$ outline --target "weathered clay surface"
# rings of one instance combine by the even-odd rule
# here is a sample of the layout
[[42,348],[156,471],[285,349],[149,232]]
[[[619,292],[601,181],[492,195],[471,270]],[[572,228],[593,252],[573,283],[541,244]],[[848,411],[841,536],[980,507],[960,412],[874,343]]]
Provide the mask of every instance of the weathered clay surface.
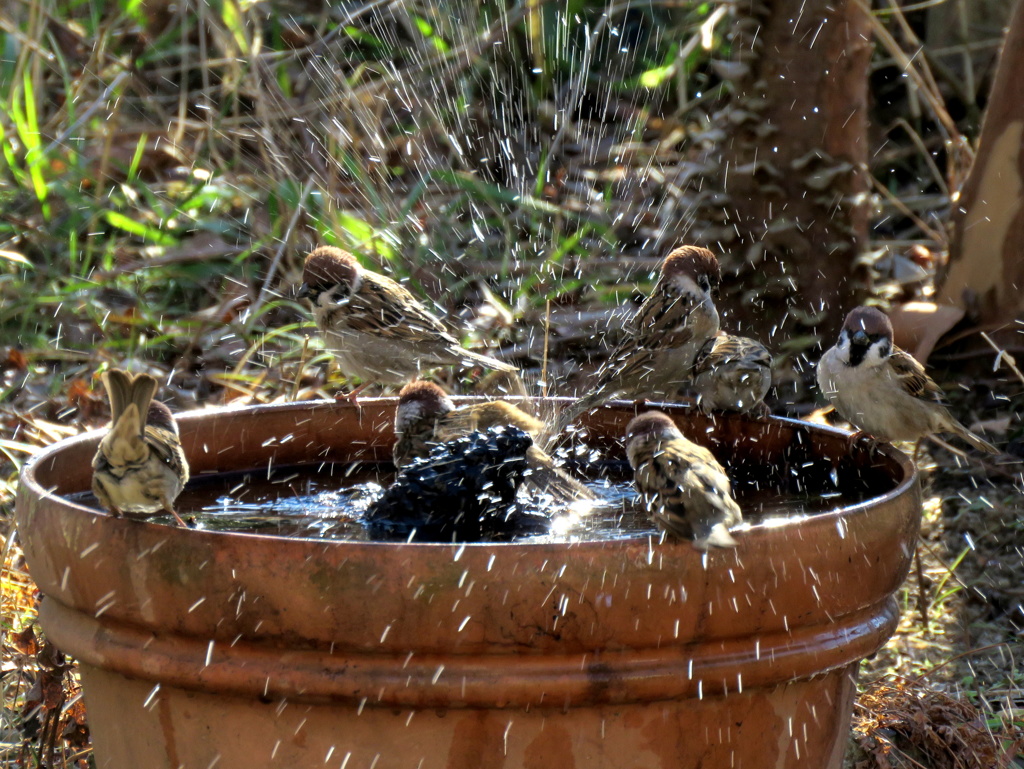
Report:
[[[683,430],[738,468],[735,482],[810,487],[834,473],[843,486],[867,485],[880,493],[868,503],[777,526],[757,526],[739,534],[739,548],[703,555],[687,543],[641,539],[562,544],[415,544],[331,542],[188,530],[111,517],[59,497],[87,488],[96,435],[81,436],[39,456],[25,472],[18,502],[19,525],[32,574],[46,596],[40,621],[53,641],[81,660],[99,767],[160,769],[270,766],[425,767],[835,767],[848,725],[855,662],[883,644],[898,620],[892,594],[906,575],[919,521],[919,500],[912,465],[895,450],[847,455],[846,434],[786,420],[712,419],[676,408]],[[179,422],[194,478],[203,474],[311,462],[389,461],[393,398],[349,404],[299,404],[184,415]],[[587,423],[592,442],[612,447],[635,411],[624,404],[596,412]]]

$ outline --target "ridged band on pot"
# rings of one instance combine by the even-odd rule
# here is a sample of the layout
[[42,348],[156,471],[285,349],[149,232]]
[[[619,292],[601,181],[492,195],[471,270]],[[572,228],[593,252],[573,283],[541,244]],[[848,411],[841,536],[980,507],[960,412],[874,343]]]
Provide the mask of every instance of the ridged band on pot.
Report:
[[186,689],[274,700],[284,698],[299,702],[366,701],[375,706],[429,708],[447,707],[514,708],[543,705],[569,707],[648,702],[728,694],[776,686],[848,665],[876,651],[894,631],[899,615],[894,599],[889,598],[836,626],[804,627],[791,633],[660,648],[577,654],[489,655],[430,655],[336,654],[315,650],[290,649],[242,642],[226,644],[178,636],[157,635],[131,626],[89,617],[47,598],[39,616],[51,640],[80,661],[133,678]]

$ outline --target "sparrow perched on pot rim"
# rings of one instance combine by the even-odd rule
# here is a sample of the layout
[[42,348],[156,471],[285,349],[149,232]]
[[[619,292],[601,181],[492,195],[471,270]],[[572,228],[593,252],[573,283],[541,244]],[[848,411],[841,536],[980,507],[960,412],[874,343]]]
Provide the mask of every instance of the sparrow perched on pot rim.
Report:
[[859,429],[882,441],[915,441],[936,433],[952,433],[985,452],[998,453],[998,449],[971,432],[950,415],[942,392],[917,360],[893,344],[893,329],[886,315],[873,307],[859,307],[848,313],[836,344],[823,354],[817,368],[818,387],[840,415]]
[[756,409],[763,414],[769,412],[763,400],[772,383],[772,357],[766,348],[754,339],[722,332],[706,341],[698,353],[693,368],[693,388],[697,395],[698,406],[705,414],[714,411],[731,411],[746,413]]
[[345,375],[360,377],[365,383],[401,384],[416,376],[421,369],[453,365],[469,367],[478,365],[502,371],[516,371],[513,366],[463,348],[436,316],[431,313],[404,287],[390,278],[363,268],[352,254],[337,248],[324,246],[314,250],[306,257],[299,296],[310,300],[316,325]]
[[125,513],[154,514],[166,511],[181,525],[185,525],[174,509],[174,502],[189,479],[189,468],[180,443],[176,421],[167,406],[153,399],[158,386],[156,379],[147,374],[133,375],[117,369],[111,369],[103,375],[112,413],[111,428],[101,441],[92,463],[93,471],[92,489],[99,502],[115,516]]
[[[433,447],[461,436],[499,426],[513,426],[531,436],[539,435],[545,427],[543,422],[509,403],[498,400],[473,403],[456,407],[446,393],[436,384],[425,381],[415,381],[405,386],[400,392],[395,424],[396,441],[393,448],[394,463],[399,469],[414,460],[428,455]],[[541,491],[561,500],[594,499],[596,495],[583,484],[556,466],[553,459],[537,446],[529,446],[525,455],[529,469],[528,481]]]
[[628,459],[634,471],[635,484],[658,528],[678,537],[692,540],[695,547],[704,550],[714,547],[731,547],[737,544],[728,530],[742,521],[741,511],[732,495],[730,482],[724,470],[709,450],[686,439],[671,418],[661,412],[651,411],[637,416],[627,425],[625,441]]
[[712,297],[721,280],[718,260],[710,250],[688,244],[674,250],[662,262],[658,281],[651,293],[626,325],[627,336],[615,349],[597,373],[592,390],[560,414],[553,434],[558,434],[578,416],[617,396],[636,398],[647,396],[672,397],[681,385],[689,380],[694,360],[704,343],[719,332],[719,316]]

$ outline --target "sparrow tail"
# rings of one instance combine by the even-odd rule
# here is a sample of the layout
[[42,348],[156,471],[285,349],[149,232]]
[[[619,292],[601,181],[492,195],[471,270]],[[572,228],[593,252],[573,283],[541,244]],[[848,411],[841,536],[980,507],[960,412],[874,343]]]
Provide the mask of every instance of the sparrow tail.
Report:
[[955,420],[951,420],[950,431],[954,433],[977,449],[989,453],[997,454],[1001,452],[994,446],[973,433]]
[[583,397],[568,405],[559,413],[554,425],[540,435],[537,440],[538,444],[546,449],[550,447],[556,437],[562,433],[568,426],[580,416],[590,411],[608,400],[610,395],[602,389],[595,389]]
[[133,375],[119,369],[111,369],[102,376],[111,406],[112,422],[116,426],[121,420],[129,404],[135,404],[139,421],[138,435],[142,435],[145,427],[146,417],[151,402],[156,393],[158,386],[157,379],[147,374]]
[[494,358],[465,349],[460,349],[459,354],[464,364],[471,365],[479,365],[489,369],[505,372],[514,372],[519,370],[515,366],[498,360]]
[[724,524],[720,522],[713,525],[707,535],[694,540],[694,545],[697,549],[706,550],[713,548],[727,548],[736,547],[738,543],[732,536]]

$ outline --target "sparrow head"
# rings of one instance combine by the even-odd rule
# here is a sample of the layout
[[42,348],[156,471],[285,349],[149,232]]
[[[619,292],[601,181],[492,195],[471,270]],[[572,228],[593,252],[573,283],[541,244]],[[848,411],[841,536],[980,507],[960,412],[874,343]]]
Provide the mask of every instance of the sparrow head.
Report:
[[448,395],[436,383],[418,380],[406,384],[400,392],[396,414],[395,433],[402,433],[409,426],[425,419],[437,419],[454,410],[455,406]]
[[685,244],[671,252],[664,260],[661,266],[661,280],[684,284],[688,281],[693,283],[703,294],[708,295],[717,292],[721,279],[721,274],[718,260],[712,252],[704,248]]
[[322,293],[338,294],[337,298],[342,299],[350,295],[358,288],[361,281],[361,267],[353,255],[341,249],[329,246],[321,246],[310,253],[305,260],[303,272],[303,283],[299,290],[299,298],[307,298],[316,306]]
[[174,417],[171,411],[164,403],[154,400],[150,402],[146,418],[146,422],[147,426],[158,427],[178,435],[178,428]]
[[887,316],[875,307],[857,307],[846,316],[837,345],[840,352],[845,354],[849,366],[865,365],[876,366],[882,363],[890,354],[892,349],[893,329]]
[[671,439],[684,437],[673,420],[664,413],[657,411],[650,411],[633,418],[628,424],[626,430],[626,442],[627,448],[636,440],[646,438]]

